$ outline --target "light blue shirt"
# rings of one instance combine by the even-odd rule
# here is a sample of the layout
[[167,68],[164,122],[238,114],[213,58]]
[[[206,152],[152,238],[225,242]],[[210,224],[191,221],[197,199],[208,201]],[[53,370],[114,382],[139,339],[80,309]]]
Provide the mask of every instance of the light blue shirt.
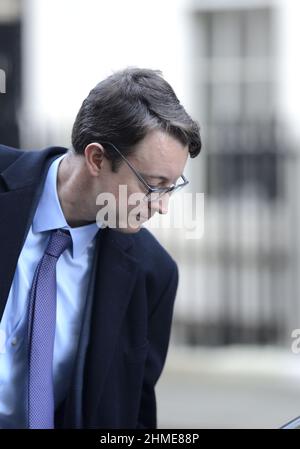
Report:
[[57,263],[57,320],[55,338],[53,367],[55,400],[56,406],[63,400],[66,395],[69,384],[80,332],[81,320],[86,298],[96,233],[100,230],[96,223],[76,228],[69,228],[61,208],[57,192],[57,172],[59,163],[65,155],[55,160],[50,166],[39,203],[31,226],[24,245],[19,257],[17,266],[0,326],[0,428],[27,428],[27,364],[28,356],[26,348],[26,328],[29,292],[37,264],[43,255],[49,239],[50,231],[59,228],[69,229],[72,239],[72,248],[68,249],[62,254]]

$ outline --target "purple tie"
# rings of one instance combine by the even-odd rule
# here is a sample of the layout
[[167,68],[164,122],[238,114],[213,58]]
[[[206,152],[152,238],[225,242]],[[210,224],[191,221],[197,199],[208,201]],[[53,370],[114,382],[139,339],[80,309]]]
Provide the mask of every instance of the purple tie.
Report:
[[28,395],[28,426],[32,429],[39,429],[54,428],[54,400],[53,377],[53,355],[56,320],[56,264],[58,259],[65,249],[71,244],[72,240],[69,233],[58,229],[52,232],[48,245],[42,258],[37,266],[33,279],[32,285],[29,296],[29,326],[28,330],[29,352]]

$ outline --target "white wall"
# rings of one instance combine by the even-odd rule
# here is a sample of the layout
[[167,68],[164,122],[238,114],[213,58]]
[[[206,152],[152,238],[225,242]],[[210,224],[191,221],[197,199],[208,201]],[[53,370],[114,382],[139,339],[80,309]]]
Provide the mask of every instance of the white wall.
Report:
[[277,26],[278,24],[278,47],[279,51],[278,58],[278,78],[279,82],[278,97],[278,109],[281,117],[284,121],[293,139],[299,143],[300,137],[300,54],[299,50],[300,34],[300,2],[296,0],[282,0],[278,2]]
[[42,130],[45,126],[57,129],[66,123],[71,124],[82,101],[94,85],[113,71],[129,65],[149,67],[162,70],[165,77],[173,86],[177,94],[186,105],[188,98],[186,77],[187,57],[185,49],[187,36],[183,10],[185,6],[185,0],[71,0],[24,0],[24,90],[23,135],[32,141],[31,128]]

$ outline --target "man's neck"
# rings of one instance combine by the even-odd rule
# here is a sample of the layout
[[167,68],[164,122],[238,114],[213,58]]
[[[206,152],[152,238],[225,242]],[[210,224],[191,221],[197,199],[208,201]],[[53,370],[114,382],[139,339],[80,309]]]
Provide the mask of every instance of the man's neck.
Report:
[[86,192],[86,183],[84,179],[84,175],[82,165],[84,159],[79,156],[75,156],[71,154],[67,154],[59,164],[57,178],[57,192],[61,207],[66,220],[70,227],[77,227],[87,225],[95,222],[95,220],[85,218],[89,216],[87,209]]

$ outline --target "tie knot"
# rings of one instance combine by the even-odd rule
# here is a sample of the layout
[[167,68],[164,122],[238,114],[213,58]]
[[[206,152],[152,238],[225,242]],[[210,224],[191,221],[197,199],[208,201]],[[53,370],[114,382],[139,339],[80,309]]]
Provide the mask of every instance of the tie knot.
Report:
[[70,235],[69,231],[64,231],[60,229],[56,229],[58,230],[53,231],[50,237],[50,239],[47,247],[45,252],[49,255],[54,257],[59,258],[60,256],[64,251],[66,249],[71,245],[72,239]]

